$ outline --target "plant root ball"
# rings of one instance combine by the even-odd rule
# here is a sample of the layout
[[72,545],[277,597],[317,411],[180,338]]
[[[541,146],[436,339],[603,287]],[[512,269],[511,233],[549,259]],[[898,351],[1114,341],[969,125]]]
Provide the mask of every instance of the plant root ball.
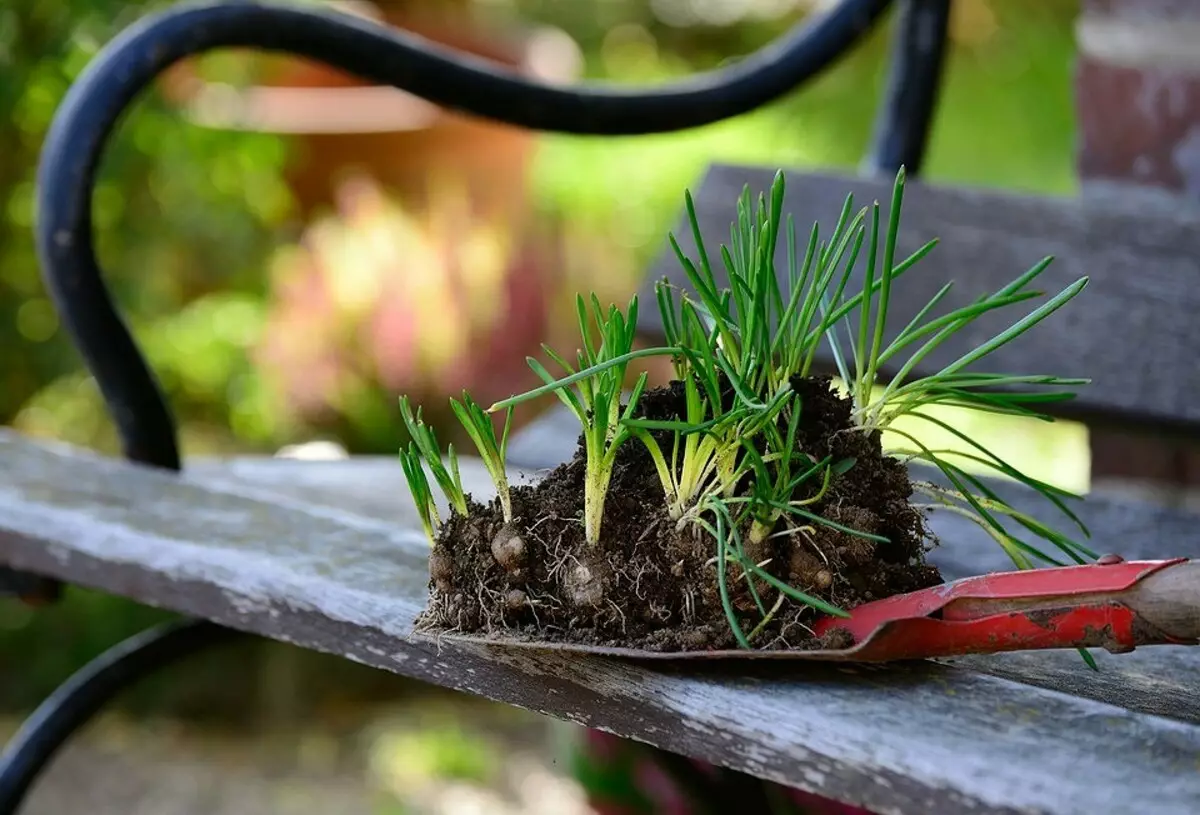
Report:
[[[621,446],[616,452],[603,522],[604,539],[589,541],[582,517],[586,511],[587,451],[577,440],[575,454],[532,484],[512,485],[509,520],[500,501],[471,502],[466,516],[450,512],[437,536],[427,606],[416,623],[420,632],[496,636],[531,642],[593,646],[623,646],[657,653],[690,652],[738,647],[734,624],[755,635],[751,647],[769,651],[834,647],[854,641],[845,628],[820,639],[811,631],[818,612],[780,591],[775,581],[849,611],[869,601],[942,583],[938,569],[924,560],[926,530],[921,509],[910,501],[915,487],[901,461],[884,454],[878,432],[864,433],[852,421],[853,402],[841,396],[828,377],[793,377],[790,385],[803,403],[794,447],[815,460],[854,461],[853,466],[825,482],[820,477],[796,488],[788,499],[809,501],[812,524],[788,517],[771,524],[739,523],[740,554],[755,564],[753,583],[747,579],[741,557],[720,562],[711,530],[692,522],[693,516],[672,518],[652,456],[638,442]],[[664,387],[644,391],[636,407],[636,418],[666,422],[687,414],[688,383],[676,380]],[[743,501],[752,489],[748,477],[735,485],[728,498]],[[723,410],[734,409],[734,391],[719,383]],[[670,432],[654,437],[669,446]]]
[[527,545],[512,523],[506,523],[494,537],[491,543],[491,552],[498,565],[510,574],[517,572],[523,567],[527,554]]
[[601,605],[605,596],[605,588],[602,580],[592,567],[584,565],[579,565],[567,571],[564,581],[564,588],[567,596],[576,607],[595,608]]
[[455,565],[452,556],[440,544],[431,551],[429,560],[431,579],[436,589],[441,592],[448,593],[453,590],[453,581]]

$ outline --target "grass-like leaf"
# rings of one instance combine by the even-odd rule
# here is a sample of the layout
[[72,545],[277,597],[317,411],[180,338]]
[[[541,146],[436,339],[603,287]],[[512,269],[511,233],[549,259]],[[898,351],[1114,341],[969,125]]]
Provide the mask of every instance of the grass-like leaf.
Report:
[[414,413],[407,396],[402,396],[399,401],[402,416],[412,442],[424,463],[428,466],[436,481],[442,489],[454,511],[463,516],[467,515],[468,509],[459,473],[456,454],[453,445],[448,445],[446,456],[449,462],[449,468],[442,457],[442,452],[433,429],[423,422],[420,407]]
[[[625,314],[613,304],[605,314],[597,298],[593,294],[590,313],[582,296],[577,298],[577,314],[583,348],[577,353],[578,369],[547,348],[547,352],[569,375],[564,379],[556,380],[537,359],[528,358],[529,365],[577,418],[583,431],[586,456],[584,514],[586,540],[595,546],[599,541],[604,504],[618,449],[632,434],[632,430],[621,423],[622,418],[631,418],[647,380],[645,373],[641,376],[625,408],[621,410],[620,399],[628,362],[635,357],[631,351],[635,336],[638,305],[636,296],[632,298]],[[594,349],[588,339],[590,322],[595,322],[600,331],[601,345]],[[492,407],[509,406],[532,396],[536,390]],[[580,386],[578,395],[567,386],[576,383]],[[578,375],[586,370],[587,376]]]
[[513,412],[511,407],[506,412],[502,435],[497,439],[492,419],[464,390],[462,403],[454,399],[450,400],[452,408],[460,422],[473,441],[495,485],[505,522],[512,522],[513,514],[510,489],[506,471],[506,450]]
[[436,506],[422,463],[422,456],[415,443],[410,441],[409,446],[401,449],[399,453],[401,465],[424,531],[432,547],[436,540],[436,530],[440,523]]

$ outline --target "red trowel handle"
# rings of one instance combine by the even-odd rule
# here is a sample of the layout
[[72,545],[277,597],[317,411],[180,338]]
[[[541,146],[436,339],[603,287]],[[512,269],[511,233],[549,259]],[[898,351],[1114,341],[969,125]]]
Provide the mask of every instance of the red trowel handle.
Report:
[[1129,651],[1142,644],[1200,645],[1200,560],[1125,561],[1109,555],[1095,564],[983,575],[863,605],[851,611],[850,619],[824,618],[816,628],[819,635],[836,628],[847,628],[854,637],[860,657],[867,661],[912,659],[1021,650],[1100,646],[1114,653]]
[[[1200,639],[1200,560],[1175,560],[1170,561],[1115,561],[1080,567],[1068,567],[1066,587],[1075,583],[1072,591],[1059,593],[1051,586],[1027,596],[963,596],[943,608],[942,619],[969,621],[1015,613],[1038,621],[1068,615],[1085,626],[1091,618],[1104,617],[1107,624],[1119,625],[1121,619],[1129,618],[1128,636],[1122,636],[1120,627],[1111,634],[1120,640],[1119,645],[1194,644]],[[1083,570],[1089,570],[1086,581],[1070,579],[1084,577]],[[1124,570],[1124,575],[1111,567],[1119,564]],[[1093,582],[1099,574],[1102,581]],[[1112,575],[1111,582],[1102,580]],[[1065,572],[1060,569],[1045,572]]]

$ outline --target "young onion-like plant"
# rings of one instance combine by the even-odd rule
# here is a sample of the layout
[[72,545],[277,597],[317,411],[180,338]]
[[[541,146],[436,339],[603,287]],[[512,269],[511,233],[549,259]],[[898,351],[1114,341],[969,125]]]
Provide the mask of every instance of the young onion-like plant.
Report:
[[[1056,564],[1057,560],[1040,548],[1009,534],[996,515],[1006,516],[1078,562],[1095,555],[1090,550],[1012,508],[979,480],[950,461],[951,456],[968,459],[1032,488],[1066,514],[1086,536],[1087,530],[1060,499],[1073,496],[1022,473],[974,440],[920,408],[932,405],[964,407],[984,412],[1026,416],[1050,421],[1032,407],[1073,398],[1072,387],[1087,384],[1088,380],[1042,375],[1007,375],[975,372],[967,369],[1038,324],[1079,294],[1088,283],[1086,276],[1075,281],[1017,321],[928,375],[910,379],[913,371],[935,351],[985,314],[1041,296],[1026,289],[1053,261],[1047,257],[1002,288],[937,317],[928,317],[951,290],[952,282],[944,285],[889,343],[884,343],[892,285],[896,276],[894,261],[906,177],[901,169],[894,184],[887,231],[879,253],[879,204],[871,207],[871,228],[863,294],[849,309],[835,297],[821,299],[828,326],[826,334],[842,379],[847,383],[854,405],[854,420],[864,430],[898,434],[915,446],[893,452],[932,465],[952,484],[960,501],[951,506],[966,506],[982,526],[997,539],[1019,568],[1030,568],[1033,559]],[[969,454],[931,450],[894,426],[895,419],[908,415],[947,430],[978,452]],[[907,348],[915,348],[881,390],[877,386],[883,368]],[[838,327],[849,337],[850,354],[846,353]],[[856,306],[858,314],[857,327],[850,315]]]
[[[1019,376],[966,372],[967,368],[1035,326],[1075,297],[1087,284],[1086,276],[1072,283],[1029,314],[930,375],[907,381],[914,369],[936,349],[986,313],[1041,296],[1025,288],[1047,269],[1053,259],[1045,258],[1006,286],[969,304],[932,319],[926,317],[951,292],[952,282],[942,287],[888,345],[883,345],[892,286],[896,275],[893,263],[905,182],[903,170],[899,173],[894,186],[887,233],[884,240],[881,267],[876,269],[879,221],[879,202],[873,205],[864,297],[855,302],[859,318],[856,332],[848,309],[837,309],[836,317],[850,338],[852,369],[831,319],[827,333],[841,375],[849,387],[860,425],[866,429],[883,429],[897,418],[928,404],[951,404],[992,412],[1030,414],[1024,406],[1072,398],[1071,391],[989,391],[1004,387],[1070,387],[1086,384],[1088,380],[1041,376]],[[877,397],[873,395],[882,368],[904,349],[923,339]],[[831,311],[827,301],[822,310]]]
[[[791,217],[783,219],[784,177],[778,172],[768,195],[753,202],[747,188],[739,199],[729,245],[719,250],[728,285],[719,284],[689,193],[684,199],[698,258],[689,259],[673,235],[670,241],[692,289],[677,301],[666,282],[656,288],[666,343],[660,348],[632,350],[636,297],[626,318],[614,307],[605,321],[593,296],[594,312],[605,342],[595,352],[588,343],[585,301],[578,299],[583,349],[574,368],[546,349],[568,374],[557,380],[531,359],[545,386],[493,405],[491,412],[552,391],[581,419],[588,461],[585,520],[589,542],[598,541],[600,515],[617,447],[632,435],[648,448],[661,482],[671,518],[695,522],[714,536],[718,564],[739,563],[763,620],[748,637],[738,626],[729,600],[724,568],[718,568],[719,591],[739,640],[744,646],[775,612],[761,602],[754,583],[761,581],[795,600],[833,614],[838,610],[779,581],[754,557],[778,524],[824,524],[850,534],[879,537],[836,525],[813,510],[831,481],[853,466],[853,461],[817,460],[797,446],[798,428],[804,407],[791,382],[810,375],[826,341],[852,402],[852,420],[858,432],[895,434],[908,443],[891,454],[932,466],[949,485],[917,484],[931,506],[968,516],[993,536],[1020,568],[1060,561],[1032,541],[1039,538],[1077,563],[1095,554],[1062,533],[1007,504],[989,485],[954,462],[969,462],[1014,479],[1044,496],[1087,534],[1063,499],[1077,497],[1026,475],[922,408],[941,405],[1046,419],[1037,407],[1074,396],[1070,389],[1088,381],[1044,375],[978,373],[975,365],[1047,318],[1081,292],[1088,278],[1077,280],[999,332],[928,373],[933,355],[986,315],[1042,296],[1028,288],[1049,266],[1049,257],[995,292],[935,316],[953,286],[946,284],[889,340],[888,323],[896,282],[937,246],[931,240],[900,261],[896,257],[905,175],[902,168],[895,179],[886,231],[882,236],[879,204],[856,211],[848,195],[832,232],[825,238],[815,223],[801,252]],[[647,381],[643,374],[624,412],[618,398],[628,364],[638,357],[669,356],[684,392],[684,415],[672,420],[634,418],[634,407]],[[973,452],[933,450],[894,423],[907,415],[955,433]],[[852,273],[865,264],[861,288],[850,294]],[[783,274],[775,267],[781,241],[787,262]],[[1006,525],[1023,527],[1029,537],[1017,536]]]
[[[829,241],[819,241],[819,228],[814,225],[802,262],[797,253],[793,221],[787,220],[788,295],[775,272],[775,254],[779,243],[784,181],[777,173],[769,200],[762,195],[753,210],[748,190],[739,198],[737,220],[733,226],[731,248],[722,247],[721,256],[731,285],[720,287],[705,248],[690,193],[685,200],[699,259],[695,263],[686,256],[673,235],[670,241],[695,293],[684,296],[677,307],[670,285],[661,282],[656,288],[666,346],[657,352],[671,354],[677,379],[685,383],[686,415],[678,422],[635,420],[627,422],[649,449],[664,486],[673,517],[683,517],[689,506],[698,507],[712,490],[725,493],[740,479],[734,476],[740,455],[756,453],[756,447],[747,445],[757,432],[770,430],[762,463],[778,457],[784,441],[770,424],[792,395],[790,379],[808,374],[827,323],[820,317],[820,301],[832,287],[840,298],[863,244],[862,213],[851,218],[851,201],[847,201]],[[765,503],[750,536],[761,541],[771,530],[766,520],[780,517],[779,505],[790,500],[789,479],[764,479],[760,470],[755,488]],[[650,429],[675,431],[671,463],[645,431]],[[904,262],[900,274],[928,251],[928,246]],[[731,406],[722,404],[723,384],[734,392]],[[684,438],[682,460],[678,462],[680,438]],[[775,492],[762,492],[768,482]]]
[[[774,264],[784,187],[783,174],[777,174],[768,200],[761,196],[753,213],[748,190],[740,199],[730,248],[721,247],[729,287],[718,287],[689,194],[687,208],[699,261],[687,258],[673,237],[672,243],[709,324],[720,339],[717,349],[721,370],[729,376],[742,403],[754,406],[795,375],[809,375],[822,339],[829,341],[836,366],[852,397],[854,423],[864,431],[898,432],[892,424],[903,415],[945,425],[919,408],[934,404],[1046,419],[1035,407],[1073,397],[1071,389],[1088,381],[1043,375],[1011,375],[974,372],[971,367],[1047,318],[1083,290],[1088,278],[1078,279],[1001,332],[970,349],[930,375],[912,379],[913,372],[935,351],[985,314],[1041,296],[1027,287],[1051,264],[1048,257],[999,290],[937,317],[930,316],[953,287],[945,284],[891,341],[884,343],[894,282],[936,247],[932,240],[898,263],[896,251],[905,182],[903,168],[895,179],[886,233],[881,239],[879,205],[863,209],[853,216],[853,195],[848,195],[830,239],[820,241],[819,226],[813,228],[802,261],[796,249],[795,232],[789,219],[786,240],[788,296],[780,289]],[[1016,545],[996,516],[1009,518],[1076,560],[1093,553],[1045,525],[1030,521],[937,451],[905,449],[898,454],[934,465],[951,483],[969,510],[1001,541],[1017,565],[1025,568],[1031,559],[1058,562],[1044,550],[1026,542]],[[971,439],[965,439],[981,453],[974,460],[1037,491],[1088,533],[1060,499],[1070,496],[1020,472]],[[865,244],[865,277],[860,291],[845,298],[848,282]],[[897,354],[913,349],[896,374],[878,391],[884,365],[896,366]]]
[[[623,424],[629,432],[643,443],[650,455],[664,489],[669,517],[679,522],[712,485],[720,486],[715,477],[720,461],[718,454],[725,448],[732,449],[732,445],[715,428],[706,433],[699,429],[709,425],[708,419],[713,408],[701,394],[694,378],[689,377],[685,381],[685,415],[683,421],[631,419]],[[657,439],[652,436],[651,431],[670,431],[672,439],[669,464]]]
[[[622,423],[646,446],[664,488],[669,516],[683,525],[711,494],[731,495],[737,484],[740,441],[750,439],[764,423],[760,412],[744,406],[724,409],[716,345],[720,338],[717,331],[706,331],[700,312],[691,300],[682,302],[682,317],[676,310],[670,287],[658,284],[656,291],[669,346],[680,350],[673,361],[677,381],[682,382],[684,393],[684,416],[679,420],[625,418]],[[666,431],[671,436],[670,462],[651,431]],[[776,409],[783,404],[781,398],[776,400]],[[768,420],[777,413],[777,409],[767,415]]]
[[448,468],[445,462],[434,431],[423,421],[420,407],[414,413],[407,396],[402,396],[399,401],[402,416],[410,437],[407,447],[402,447],[399,452],[400,461],[423,528],[432,545],[435,541],[436,531],[441,522],[426,471],[427,467],[447,498],[451,511],[466,516],[468,509],[465,493],[462,486],[457,457],[453,445],[447,447]]
[[[637,296],[632,298],[625,313],[612,304],[606,315],[594,293],[591,298],[591,320],[586,302],[582,296],[577,297],[577,315],[582,347],[577,353],[577,368],[544,344],[543,349],[549,357],[567,372],[567,379],[557,381],[539,361],[531,357],[526,360],[548,387],[492,405],[490,412],[512,405],[551,389],[578,419],[583,431],[585,450],[584,524],[586,541],[592,545],[598,545],[604,507],[618,449],[633,433],[621,421],[632,416],[647,380],[646,373],[640,376],[625,407],[621,408],[621,395],[635,337],[638,308]],[[593,348],[589,329],[593,321],[600,331],[600,346]],[[578,393],[567,386],[578,381]]]
[[[1012,375],[975,372],[971,367],[1047,318],[1083,290],[1088,278],[1080,278],[1020,319],[929,375],[914,378],[912,373],[936,351],[985,314],[1041,296],[1027,288],[1051,263],[1048,257],[1001,289],[945,314],[930,316],[953,287],[948,282],[892,340],[885,342],[892,293],[897,281],[937,246],[931,240],[903,260],[895,260],[905,180],[903,168],[895,179],[886,234],[881,237],[879,204],[854,212],[853,195],[847,197],[831,236],[823,240],[815,224],[803,253],[798,251],[792,220],[781,236],[784,175],[777,173],[769,197],[760,195],[754,208],[747,188],[740,197],[728,247],[722,245],[720,255],[729,283],[721,287],[705,245],[691,194],[684,196],[698,259],[689,259],[673,235],[670,241],[694,292],[685,295],[677,317],[673,299],[660,285],[658,297],[668,344],[572,371],[571,381],[580,381],[638,356],[669,355],[685,385],[693,375],[703,387],[708,406],[695,404],[675,429],[680,434],[716,434],[728,414],[765,414],[777,398],[785,398],[791,377],[810,375],[822,341],[829,341],[838,370],[852,398],[854,423],[863,431],[897,432],[892,424],[903,415],[938,421],[919,409],[932,404],[965,407],[983,411],[1043,418],[1036,406],[1074,397],[1071,389],[1088,381],[1044,375]],[[964,479],[961,470],[936,451],[909,449],[900,454],[932,464],[949,480],[978,519],[996,532],[998,514],[1015,521],[1061,550],[1061,536],[1046,527],[1028,523],[1013,508]],[[977,462],[1033,488],[1063,510],[1066,495],[1000,461],[978,444]],[[849,281],[865,246],[865,278],[859,291],[846,297]],[[719,408],[719,385],[709,386],[719,374],[733,391],[732,406]],[[775,258],[781,238],[786,246],[787,274],[777,275]],[[1055,562],[1048,553],[1030,543],[1032,559]],[[884,367],[899,369],[877,394]],[[679,480],[663,478],[668,495],[680,492]],[[564,386],[568,381],[547,382],[546,390]],[[1079,545],[1067,545],[1077,556],[1087,551]],[[759,455],[775,453],[769,441]],[[909,356],[897,366],[898,356],[908,348]],[[733,434],[717,439],[731,445]],[[703,330],[689,327],[698,320]],[[1029,559],[1013,558],[1021,566]]]
[[436,542],[436,531],[441,522],[429,483],[424,470],[422,455],[416,444],[410,441],[407,448],[402,447],[399,452],[400,462],[424,531],[431,545]]
[[452,409],[478,450],[479,454],[495,485],[505,523],[513,521],[511,493],[506,470],[506,452],[512,417],[512,407],[507,410],[501,435],[498,440],[491,417],[464,390],[462,401],[450,399]]
[[441,450],[434,431],[422,419],[422,411],[419,406],[414,414],[407,396],[402,396],[399,401],[401,414],[411,439],[408,451],[402,454],[402,463],[406,454],[410,461],[417,460],[426,465],[447,498],[453,512],[466,517],[468,510],[465,493],[463,489],[455,450],[452,444],[448,445],[446,456],[449,462],[448,468],[443,458]]
[[[399,450],[399,458],[423,528],[431,543],[436,542],[436,531],[441,522],[426,471],[427,467],[447,499],[452,512],[465,516],[469,513],[466,495],[462,485],[457,455],[453,444],[448,445],[446,455],[449,465],[445,463],[435,432],[422,419],[420,407],[414,413],[407,396],[399,399],[402,417],[410,436],[409,444]],[[506,416],[502,435],[497,439],[491,419],[465,391],[462,402],[450,399],[454,413],[474,443],[496,487],[505,523],[510,522],[513,517],[510,491],[505,466],[507,443],[512,415],[511,408]]]

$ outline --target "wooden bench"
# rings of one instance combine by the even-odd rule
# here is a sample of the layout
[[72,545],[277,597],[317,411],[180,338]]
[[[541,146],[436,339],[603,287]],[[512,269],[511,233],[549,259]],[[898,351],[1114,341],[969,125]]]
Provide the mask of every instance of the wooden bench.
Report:
[[[1086,670],[1074,651],[1023,653],[882,668],[776,667],[677,668],[423,641],[410,634],[427,592],[427,548],[396,462],[389,457],[323,463],[254,458],[198,462],[179,476],[1,432],[0,563],[130,598],[612,732],[883,812],[1193,812],[1200,795],[1200,652],[1152,647],[1121,656],[1098,653],[1099,674]],[[1051,251],[1059,256],[1056,281],[1087,270],[1093,283],[1056,332],[1051,323],[1005,351],[1004,368],[1064,371],[1095,376],[1070,415],[1077,418],[1187,432],[1199,418],[1184,396],[1200,384],[1181,346],[1200,342],[1200,328],[1187,319],[1200,300],[1188,286],[1172,285],[1200,256],[1195,214],[1160,214],[913,184],[907,201],[905,245],[937,235],[944,241],[898,296],[914,297],[956,277],[966,298],[1009,279],[1012,271]],[[1200,556],[1200,514],[1102,492],[1090,495],[1080,509],[1096,550],[1132,557]],[[578,432],[572,417],[554,409],[515,436],[509,450],[515,478],[531,478],[571,456]],[[932,554],[948,579],[1011,567],[1004,555],[976,526],[958,517],[936,517],[934,531],[946,544]],[[848,187],[867,199],[887,189],[882,181],[793,174],[788,203],[799,223],[826,217]],[[697,205],[707,232],[718,240],[737,189],[770,178],[765,170],[717,166],[698,189]],[[994,489],[1018,508],[1041,516],[1046,507],[1017,485],[993,481]],[[489,479],[476,461],[463,473],[474,492],[490,495]],[[1132,321],[1127,343],[1107,341],[1119,319]],[[654,341],[654,323],[646,321],[646,340]],[[666,261],[654,271],[676,275]]]
[[[394,458],[309,462],[256,458],[191,462],[181,475],[0,431],[0,570],[9,585],[53,578],[122,595],[241,631],[339,655],[376,667],[575,722],[885,813],[1200,812],[1200,655],[1187,649],[1149,648],[1119,656],[1097,653],[1100,673],[1087,672],[1075,652],[1026,653],[871,668],[815,665],[685,666],[530,653],[413,637],[413,620],[426,601],[428,549]],[[957,279],[961,298],[995,287],[1046,254],[1057,254],[1052,283],[1089,273],[1093,285],[1062,316],[997,354],[997,366],[1094,377],[1068,415],[1097,427],[1140,427],[1186,440],[1200,424],[1200,374],[1190,362],[1190,349],[1200,348],[1199,296],[1188,283],[1200,256],[1196,213],[1153,212],[1111,201],[1096,204],[911,185],[907,200],[902,250],[936,235],[944,242],[897,294],[922,302],[947,279]],[[1184,507],[1097,492],[1080,508],[1097,550],[1132,557],[1200,556],[1200,514]],[[932,556],[950,578],[1010,567],[996,546],[975,526],[951,515],[935,518],[934,532],[947,544]],[[533,476],[571,455],[578,429],[553,410],[514,438],[509,449],[515,476]],[[831,219],[848,189],[886,202],[885,185],[871,180],[791,174],[788,203],[799,225]],[[702,221],[711,241],[723,240],[742,183],[765,189],[769,171],[717,166],[696,192]],[[146,446],[169,422],[149,397],[142,404],[111,399],[131,457],[171,466]],[[76,196],[62,204],[64,228],[43,224],[47,251],[73,254],[82,205]],[[309,30],[310,55],[368,71],[369,49],[327,46]],[[173,57],[169,38],[155,41],[152,61],[111,67],[125,83],[150,75]],[[1038,516],[1045,510],[1014,485],[996,482],[995,491]],[[478,496],[491,492],[479,462],[467,461],[463,477]],[[68,173],[80,172],[65,129],[52,143]],[[216,26],[187,29],[188,48],[212,47]],[[548,108],[529,104],[511,118],[538,127]],[[69,268],[68,283],[94,294],[88,268]],[[668,254],[650,277],[679,274]],[[93,162],[108,123],[86,144]],[[67,316],[77,323],[92,313],[76,303]],[[656,341],[648,308],[645,341]],[[610,130],[633,127],[614,114]],[[896,302],[897,312],[913,312],[913,302]]]
[[[1073,652],[1026,653],[879,669],[808,666],[684,669],[566,656],[551,657],[414,639],[410,628],[427,595],[427,547],[392,457],[324,463],[268,459],[199,462],[180,476],[0,431],[0,564],[108,591],[263,636],[341,655],[383,669],[567,719],[884,812],[1003,812],[1190,811],[1200,800],[1200,654],[1185,649],[1149,648],[1120,657],[1099,653],[1100,674],[1087,671]],[[1044,345],[1014,350],[1004,364],[1026,369],[1032,352],[1050,369],[1095,374],[1075,416],[1152,416],[1153,426],[1191,427],[1196,415],[1180,395],[1195,387],[1197,374],[1166,340],[1194,341],[1200,329],[1185,320],[1197,297],[1186,287],[1163,288],[1198,255],[1187,218],[1171,222],[1107,209],[914,185],[908,207],[908,242],[936,231],[945,242],[928,260],[927,285],[936,285],[977,255],[957,242],[969,235],[981,260],[972,270],[983,276],[1010,272],[987,254],[1007,245],[1018,264],[1047,250],[1048,234],[1056,234],[1064,279],[1085,265],[1094,280],[1069,321],[1075,330],[1030,336]],[[1200,555],[1200,514],[1099,493],[1080,509],[1098,551],[1133,557]],[[570,418],[554,410],[513,438],[509,454],[516,478],[533,476],[570,456],[578,433]],[[1010,568],[1000,550],[974,525],[952,516],[938,519],[934,531],[947,544],[932,555],[949,578]],[[730,188],[765,177],[762,171],[717,167],[701,187],[697,203],[714,232],[727,217]],[[1156,318],[1136,324],[1142,342],[1094,344],[1121,313],[1145,314],[1154,307]],[[848,179],[796,175],[790,189],[812,194],[817,208],[831,204]],[[947,212],[964,213],[963,197],[986,204],[987,228],[942,220]],[[996,482],[995,489],[1022,510],[1045,512],[1015,485]],[[1117,223],[1142,242],[1137,251],[1099,241]],[[464,473],[475,492],[490,492],[483,468],[472,462]],[[1127,369],[1141,388],[1131,394],[1110,381]],[[1149,253],[1159,262],[1135,279],[1128,273]],[[812,218],[812,204],[789,200],[800,222]],[[871,182],[852,181],[870,195]]]
[[[241,630],[338,655],[387,670],[604,730],[887,813],[990,812],[1190,811],[1200,796],[1200,706],[1195,677],[1199,663],[1187,650],[1145,649],[1121,657],[1097,653],[1101,673],[1086,672],[1074,652],[1023,654],[881,668],[806,666],[707,668],[636,665],[609,659],[535,655],[469,645],[431,642],[412,637],[412,624],[427,595],[427,546],[404,493],[402,475],[391,457],[332,462],[249,459],[201,462],[179,476],[0,431],[0,556],[7,565],[129,597]],[[1198,519],[1177,509],[1145,514],[1127,503],[1100,500],[1088,506],[1084,516],[1098,528],[1097,547],[1150,557],[1176,554]],[[935,531],[954,544],[956,559],[938,559],[951,575],[1005,566],[972,526],[950,518]],[[528,429],[517,441],[526,462],[549,465],[566,446],[558,430],[550,425]],[[1128,548],[1130,524],[1149,519],[1170,535]],[[463,475],[473,489],[486,495],[488,480],[480,465],[471,462]]]

